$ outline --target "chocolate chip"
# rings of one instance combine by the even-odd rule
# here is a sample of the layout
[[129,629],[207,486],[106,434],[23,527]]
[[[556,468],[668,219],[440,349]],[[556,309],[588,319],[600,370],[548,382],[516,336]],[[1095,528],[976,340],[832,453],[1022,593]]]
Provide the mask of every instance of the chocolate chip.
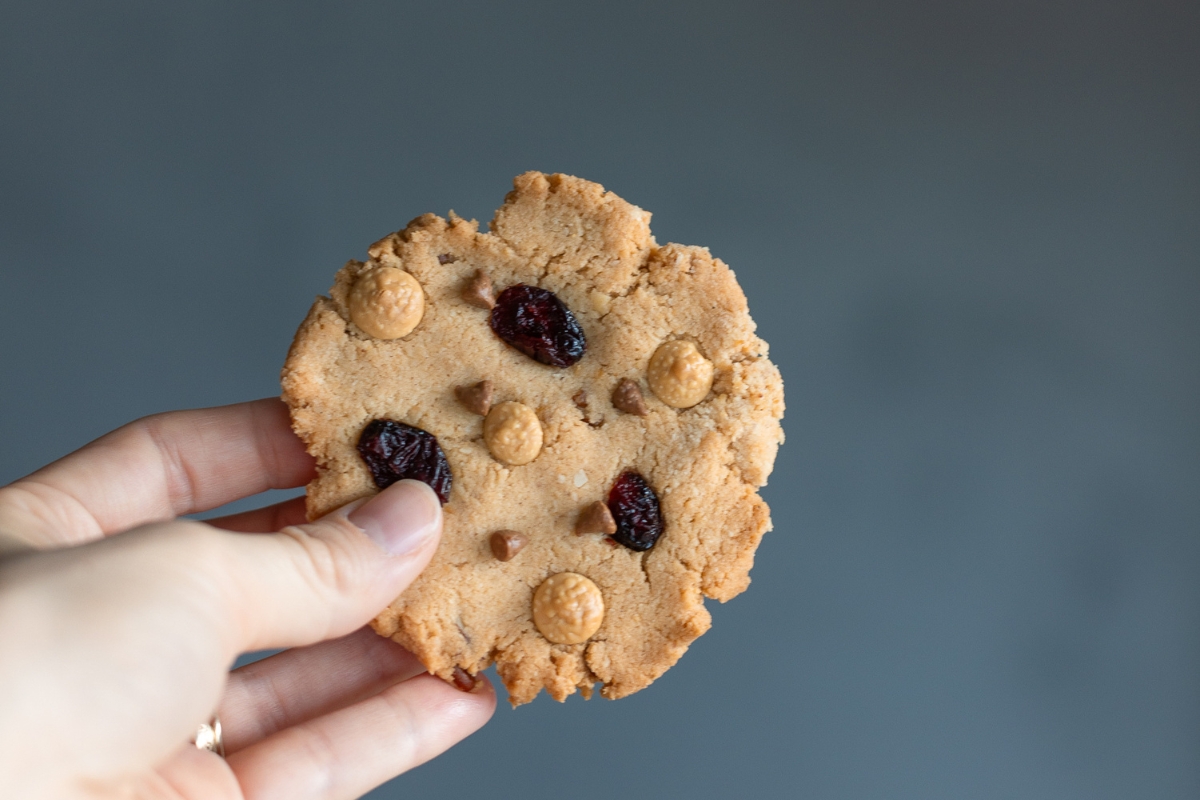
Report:
[[618,409],[627,413],[639,416],[645,416],[649,413],[643,395],[637,383],[629,378],[622,378],[614,390],[612,397],[612,403]]
[[500,530],[491,534],[489,542],[493,554],[499,561],[509,561],[527,544],[528,540],[523,534],[512,530]]
[[604,502],[596,501],[589,505],[581,512],[575,527],[575,534],[580,535],[594,533],[610,535],[617,531],[617,525],[611,512]]
[[443,265],[454,262],[458,260],[458,258],[451,254],[447,253],[445,254],[441,254],[437,256],[439,264]]
[[469,692],[473,690],[477,683],[476,677],[456,666],[453,673],[453,683],[460,691]]
[[489,380],[484,380],[472,386],[457,386],[454,391],[456,398],[468,410],[481,416],[486,416],[491,407],[494,390],[493,382]]
[[474,276],[464,287],[461,293],[462,299],[469,304],[482,308],[490,310],[496,305],[496,301],[491,280],[482,270],[477,270]]

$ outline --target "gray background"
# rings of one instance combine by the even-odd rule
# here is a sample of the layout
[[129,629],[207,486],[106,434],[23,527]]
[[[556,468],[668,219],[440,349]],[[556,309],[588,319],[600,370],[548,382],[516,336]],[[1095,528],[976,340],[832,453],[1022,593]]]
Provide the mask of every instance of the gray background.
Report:
[[277,373],[295,326],[344,260],[425,210],[489,219],[516,174],[529,168],[584,175],[653,212],[657,239],[707,245],[735,268],[787,384],[787,438],[766,496],[775,514],[747,595],[712,609],[716,625],[663,680],[630,699],[500,708],[492,724],[459,748],[389,785],[375,796],[826,798],[1176,798],[1200,796],[1200,323],[1200,53],[1195,3],[606,3],[73,5],[4,3],[0,33],[0,480],[8,481],[134,417],[159,410],[224,403],[277,393]]

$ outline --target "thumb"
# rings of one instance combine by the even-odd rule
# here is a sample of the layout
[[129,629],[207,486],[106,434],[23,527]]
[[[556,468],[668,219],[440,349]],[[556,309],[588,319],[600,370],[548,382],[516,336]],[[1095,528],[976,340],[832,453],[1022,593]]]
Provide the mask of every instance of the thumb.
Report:
[[396,483],[364,502],[351,503],[313,522],[284,528],[280,533],[263,535],[226,534],[222,557],[228,615],[236,621],[237,641],[233,643],[239,651],[300,646],[347,634],[366,623],[416,579],[435,552],[442,528],[442,507],[436,494],[423,482],[407,480]]
[[0,684],[0,708],[29,727],[23,749],[7,741],[0,748],[0,774],[8,763],[69,763],[88,774],[137,767],[145,753],[160,761],[175,738],[163,732],[184,730],[215,704],[228,665],[239,652],[309,644],[355,631],[414,581],[436,550],[443,522],[440,501],[426,484],[402,480],[365,502],[353,503],[315,521],[270,534],[233,534],[190,519],[154,524],[83,545],[16,555],[0,560],[0,627],[6,638],[0,649],[0,675],[22,676],[26,683]]

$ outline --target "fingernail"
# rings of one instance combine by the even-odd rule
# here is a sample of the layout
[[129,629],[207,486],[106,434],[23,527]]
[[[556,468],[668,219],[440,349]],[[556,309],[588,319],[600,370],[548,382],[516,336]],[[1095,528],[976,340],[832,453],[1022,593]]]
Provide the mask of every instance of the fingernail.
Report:
[[390,555],[402,555],[417,550],[440,530],[442,513],[439,498],[425,483],[405,479],[392,485],[349,513],[348,519]]

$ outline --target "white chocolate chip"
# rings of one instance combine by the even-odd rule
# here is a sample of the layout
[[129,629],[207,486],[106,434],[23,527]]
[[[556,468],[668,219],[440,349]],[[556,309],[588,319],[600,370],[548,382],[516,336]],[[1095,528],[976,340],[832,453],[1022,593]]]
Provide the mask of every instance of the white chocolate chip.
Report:
[[660,345],[651,359],[647,372],[647,381],[654,394],[667,405],[680,409],[689,408],[702,401],[711,389],[714,377],[714,367],[711,361],[707,360],[692,342],[684,340],[673,340]]
[[576,488],[580,488],[586,484],[588,480],[586,473],[583,469],[580,469],[574,477],[574,484]]
[[537,457],[543,445],[543,433],[540,421],[534,411],[522,403],[510,401],[493,406],[484,420],[483,431],[485,441],[490,452],[499,461],[512,467],[529,463]]
[[357,279],[349,293],[348,303],[351,320],[364,332],[373,337],[387,340],[401,338],[412,332],[422,319],[425,305],[424,294],[418,281],[406,271],[393,267],[377,267],[363,272]]
[[582,575],[570,572],[555,574],[543,581],[534,594],[532,606],[533,619],[538,629],[547,640],[555,644],[578,644],[586,641],[601,627],[605,612],[603,596],[594,582]]

